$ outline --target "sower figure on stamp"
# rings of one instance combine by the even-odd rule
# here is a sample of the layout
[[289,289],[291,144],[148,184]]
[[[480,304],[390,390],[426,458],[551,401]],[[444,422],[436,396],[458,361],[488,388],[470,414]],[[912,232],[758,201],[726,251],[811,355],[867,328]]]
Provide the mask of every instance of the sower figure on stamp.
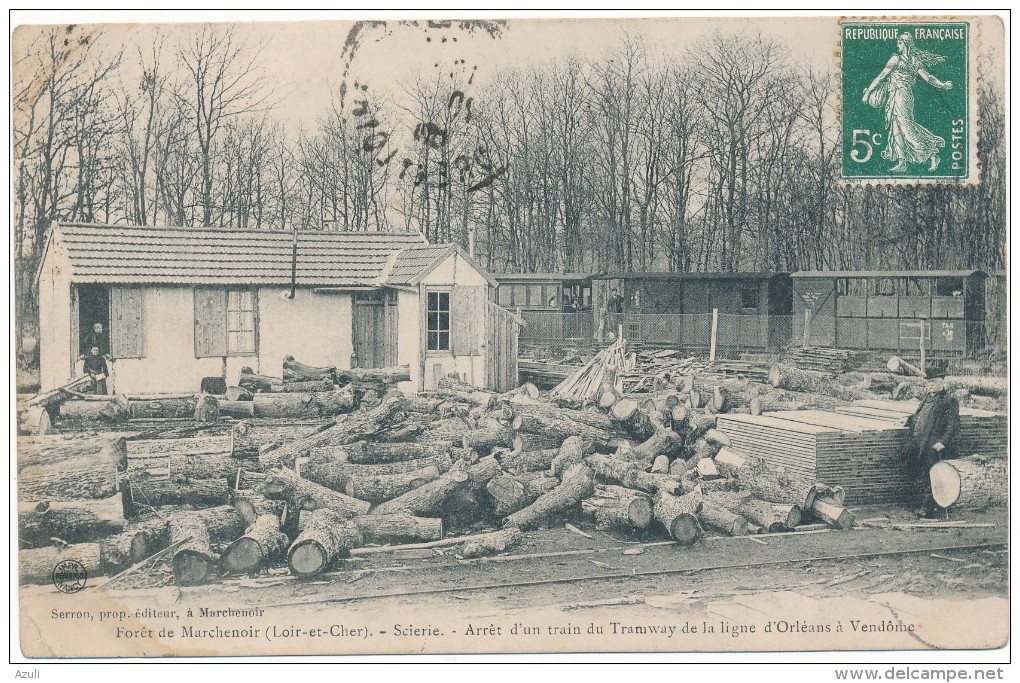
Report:
[[907,419],[906,425],[911,431],[910,461],[911,475],[915,487],[916,503],[920,506],[919,513],[927,517],[934,517],[939,509],[932,496],[929,470],[938,461],[955,458],[955,440],[960,428],[959,404],[942,381],[933,382],[914,414]]
[[84,372],[88,374],[92,381],[91,388],[93,394],[105,395],[108,393],[107,386],[107,379],[109,375],[108,367],[105,358],[100,354],[100,350],[98,346],[92,346],[84,362]]
[[935,171],[939,164],[938,151],[945,147],[945,140],[918,123],[915,118],[913,89],[918,77],[933,87],[942,90],[950,90],[953,86],[952,81],[942,81],[930,74],[926,69],[945,61],[944,57],[916,48],[912,34],[904,33],[897,40],[898,53],[891,56],[883,70],[863,92],[863,101],[874,108],[884,108],[887,144],[881,154],[882,158],[896,162],[891,172],[906,172],[908,163],[920,164],[930,162],[929,171]]

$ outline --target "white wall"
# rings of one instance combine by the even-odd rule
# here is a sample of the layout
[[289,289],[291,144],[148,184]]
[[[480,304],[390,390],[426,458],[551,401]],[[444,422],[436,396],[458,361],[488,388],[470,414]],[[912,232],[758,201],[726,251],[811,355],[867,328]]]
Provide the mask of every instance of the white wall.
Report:
[[421,319],[419,309],[419,294],[415,292],[397,290],[398,319],[398,365],[408,365],[410,369],[410,381],[401,383],[397,386],[406,393],[412,393],[417,392],[419,387],[421,346],[420,333]]
[[[298,289],[294,300],[285,299],[280,295],[290,289],[281,287],[262,287],[258,293],[260,329],[258,371],[266,375],[281,376],[283,358],[288,355],[305,364],[349,369],[353,350],[352,327],[352,295],[348,293],[317,293],[309,289]],[[236,380],[236,375],[228,370],[228,379],[232,382]],[[241,364],[233,372],[239,373]]]
[[223,370],[223,358],[196,358],[194,340],[194,296],[192,287],[157,286],[145,288],[144,319],[145,357],[136,359],[126,358],[116,359],[113,368],[113,391],[119,394],[198,392],[203,377],[221,375]]
[[[47,269],[41,276],[39,286],[39,309],[40,321],[39,342],[41,391],[49,391],[67,383],[72,379],[71,334],[71,289],[67,265],[63,263],[59,254],[54,251],[47,257]],[[56,245],[51,243],[51,249],[56,250]]]
[[301,362],[313,365],[348,367],[352,351],[351,328],[351,298],[349,294],[319,294],[307,289],[299,289],[294,300],[281,299],[282,288],[261,288],[258,297],[259,341],[257,354],[222,357],[196,358],[194,343],[194,300],[193,287],[146,287],[145,304],[145,357],[140,359],[118,359],[114,365],[114,389],[118,393],[198,392],[203,377],[226,375],[228,385],[236,385],[242,367],[249,366],[257,372],[278,377],[282,375],[282,362],[285,355],[292,355]]
[[[423,381],[423,386],[426,390],[436,388],[437,365],[441,376],[456,371],[465,381],[478,386],[485,386],[485,316],[481,310],[473,326],[478,339],[478,355],[454,357],[452,353],[432,352],[426,355]],[[421,287],[489,286],[483,275],[457,253],[453,253],[422,280]]]

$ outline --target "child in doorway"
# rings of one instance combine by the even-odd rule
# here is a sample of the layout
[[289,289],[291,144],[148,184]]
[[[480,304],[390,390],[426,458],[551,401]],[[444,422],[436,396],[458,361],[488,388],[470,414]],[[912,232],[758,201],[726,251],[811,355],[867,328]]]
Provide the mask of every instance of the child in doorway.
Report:
[[105,359],[100,353],[99,347],[94,345],[85,359],[84,364],[84,370],[90,377],[92,381],[92,394],[106,395],[108,393],[107,384],[107,379],[109,375],[108,367]]

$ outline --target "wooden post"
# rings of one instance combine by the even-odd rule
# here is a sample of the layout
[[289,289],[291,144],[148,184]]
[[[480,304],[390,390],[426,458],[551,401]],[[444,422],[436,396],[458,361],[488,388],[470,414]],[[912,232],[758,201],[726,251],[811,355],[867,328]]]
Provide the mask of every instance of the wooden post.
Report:
[[718,309],[713,307],[712,316],[711,334],[710,343],[710,362],[715,362],[717,340],[718,324]]
[[805,309],[804,329],[802,347],[807,349],[810,345],[811,328],[812,316],[812,311],[809,309]]
[[922,380],[927,378],[926,367],[926,347],[925,334],[928,323],[926,319],[922,318],[920,322],[920,338],[919,342],[920,358],[920,367]]

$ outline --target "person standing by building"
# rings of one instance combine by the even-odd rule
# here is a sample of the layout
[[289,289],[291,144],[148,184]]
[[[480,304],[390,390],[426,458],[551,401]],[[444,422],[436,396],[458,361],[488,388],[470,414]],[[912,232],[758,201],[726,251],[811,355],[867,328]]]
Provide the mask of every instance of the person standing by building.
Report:
[[960,428],[960,404],[941,380],[932,384],[913,415],[905,422],[911,433],[910,473],[915,489],[915,501],[919,508],[918,513],[927,517],[933,517],[939,509],[932,496],[929,472],[932,466],[941,460],[955,458],[955,440]]

